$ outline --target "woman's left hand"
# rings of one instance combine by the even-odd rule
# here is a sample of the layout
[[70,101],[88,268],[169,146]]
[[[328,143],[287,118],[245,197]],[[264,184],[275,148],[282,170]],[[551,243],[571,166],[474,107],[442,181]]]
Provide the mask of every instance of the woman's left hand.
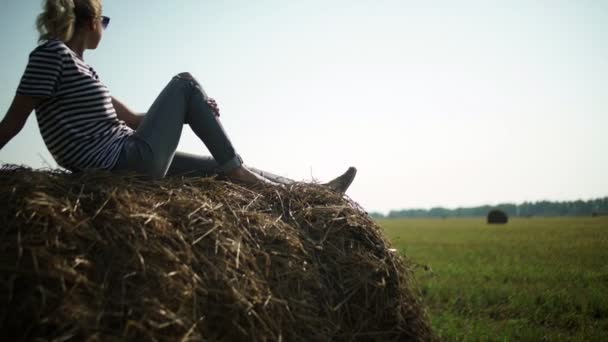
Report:
[[214,110],[216,116],[219,117],[220,115],[220,111],[216,101],[212,98],[208,98],[206,101],[209,106]]

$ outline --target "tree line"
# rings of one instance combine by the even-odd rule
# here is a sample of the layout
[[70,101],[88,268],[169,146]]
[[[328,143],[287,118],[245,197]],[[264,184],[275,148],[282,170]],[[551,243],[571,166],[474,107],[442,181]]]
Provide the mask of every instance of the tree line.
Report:
[[491,209],[499,209],[503,211],[510,217],[530,217],[539,216],[543,217],[560,216],[591,216],[608,215],[608,197],[588,200],[564,201],[547,201],[525,202],[520,204],[506,203],[492,206],[488,205],[464,208],[462,207],[451,209],[441,207],[437,207],[429,209],[412,209],[392,210],[386,215],[377,212],[369,213],[373,218],[432,218],[485,217]]

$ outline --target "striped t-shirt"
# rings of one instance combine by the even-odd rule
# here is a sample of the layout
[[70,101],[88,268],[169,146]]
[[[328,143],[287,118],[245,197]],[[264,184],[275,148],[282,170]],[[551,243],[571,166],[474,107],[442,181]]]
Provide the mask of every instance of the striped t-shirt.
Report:
[[39,128],[43,139],[49,151],[59,165],[73,171],[88,169],[111,169],[117,161],[124,142],[134,131],[117,117],[108,88],[101,82],[97,73],[63,42],[59,40],[49,40],[32,51],[29,57],[29,61],[17,91],[18,94],[43,98],[35,108]]

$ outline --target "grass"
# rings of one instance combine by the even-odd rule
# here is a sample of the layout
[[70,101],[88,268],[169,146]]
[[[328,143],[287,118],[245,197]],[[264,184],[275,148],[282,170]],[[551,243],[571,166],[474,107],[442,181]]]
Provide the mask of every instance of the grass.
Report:
[[488,226],[483,219],[393,219],[379,220],[395,247],[419,265],[416,270],[417,278],[435,330],[444,339],[450,341],[608,341],[608,217],[593,218],[547,218],[513,219],[506,225]]

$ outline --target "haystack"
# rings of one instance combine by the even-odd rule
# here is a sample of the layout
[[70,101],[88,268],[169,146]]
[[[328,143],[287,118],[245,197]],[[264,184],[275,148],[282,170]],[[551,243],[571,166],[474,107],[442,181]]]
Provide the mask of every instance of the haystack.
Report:
[[299,184],[282,188],[269,187],[247,188],[210,178],[145,181],[129,175],[116,175],[100,172],[73,174],[49,170],[44,171],[5,166],[0,172],[0,334],[7,340],[56,340],[221,341],[432,340],[433,336],[414,284],[409,262],[392,249],[379,227],[356,203],[319,185]]
[[487,223],[490,224],[504,224],[508,223],[508,215],[503,211],[499,209],[492,209],[494,210],[490,210],[487,216]]

